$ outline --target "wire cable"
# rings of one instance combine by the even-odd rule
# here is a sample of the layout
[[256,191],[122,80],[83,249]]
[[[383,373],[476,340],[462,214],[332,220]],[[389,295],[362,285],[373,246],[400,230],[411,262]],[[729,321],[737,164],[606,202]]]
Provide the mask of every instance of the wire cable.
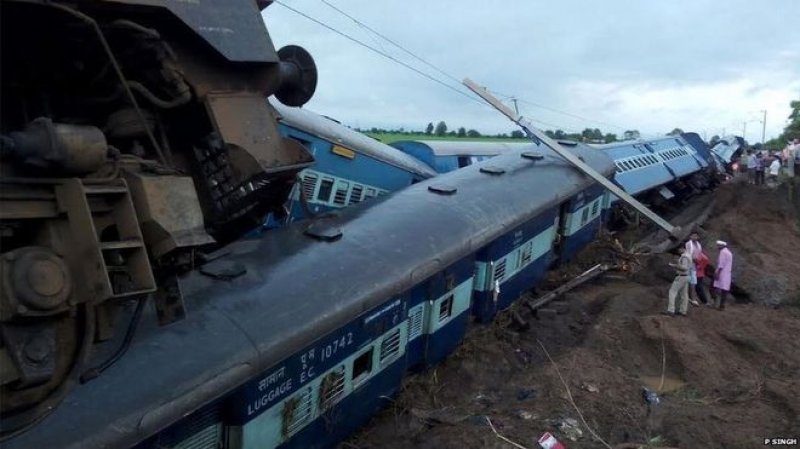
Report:
[[461,81],[459,79],[419,56],[407,49],[402,45],[367,25],[351,15],[343,11],[326,0],[320,0],[320,1],[341,14],[355,22],[359,26],[373,33],[401,50],[415,59],[419,61],[460,85]]
[[367,44],[321,21],[278,0],[273,3],[278,4],[299,15],[304,17],[349,40],[382,56],[410,70],[467,98],[481,105],[485,104],[473,96],[450,85],[396,58],[389,54]]
[[[345,38],[358,45],[376,53],[416,73],[421,76],[465,97],[479,104],[484,107],[494,110],[491,106],[472,95],[456,88],[449,84],[400,60],[389,54],[365,43],[352,36],[337,29],[279,0],[274,0],[275,3]],[[366,29],[367,29],[396,46],[437,71],[460,84],[459,80],[453,76],[445,72],[434,65],[417,56],[397,43],[364,24],[357,19],[337,8],[325,0],[321,0],[333,9],[344,15]],[[569,131],[569,129],[550,123],[536,119],[525,117],[529,120],[540,124],[558,129]]]

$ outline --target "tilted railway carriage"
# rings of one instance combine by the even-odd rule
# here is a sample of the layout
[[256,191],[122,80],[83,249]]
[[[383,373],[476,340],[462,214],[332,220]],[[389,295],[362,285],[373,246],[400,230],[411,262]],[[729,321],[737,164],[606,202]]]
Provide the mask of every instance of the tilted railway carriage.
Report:
[[486,142],[462,140],[447,141],[441,140],[404,140],[394,142],[390,145],[408,154],[432,167],[437,173],[444,173],[474,164],[498,155],[515,150],[520,150],[524,148],[536,148],[532,142]]
[[[406,370],[437,362],[451,352],[463,337],[472,312],[490,314],[511,304],[511,299],[483,293],[487,285],[499,284],[501,293],[509,293],[511,284],[532,285],[558,249],[556,234],[567,231],[561,213],[581,216],[588,204],[574,199],[592,189],[594,182],[545,147],[534,153],[516,151],[409,187],[368,207],[360,205],[342,211],[338,216],[301,223],[227,246],[204,265],[179,279],[190,314],[184,320],[162,329],[145,320],[125,355],[96,379],[75,388],[66,400],[32,430],[5,442],[5,449],[58,447],[87,449],[113,447],[218,449],[329,448],[363,423],[397,391]],[[603,153],[579,146],[572,149],[596,170],[610,176],[615,166]],[[497,266],[506,263],[502,280],[497,277]],[[577,232],[559,238],[562,246]]]
[[398,190],[412,184],[436,175],[435,171],[427,165],[395,148],[353,130],[327,117],[302,109],[284,106],[276,102],[271,102],[279,114],[279,130],[283,136],[301,143],[314,156],[315,164],[303,170],[299,176],[301,182],[296,184],[291,193],[288,208],[288,223],[316,214],[338,209]]
[[[709,158],[710,154],[699,138],[695,139],[696,134],[690,132],[688,140],[682,136],[669,136],[657,139],[620,142],[593,146],[606,153],[613,159],[616,166],[615,181],[628,193],[652,204],[659,204],[676,198],[683,199],[695,192],[708,187],[709,179],[708,172],[711,165]],[[616,202],[617,198],[611,197],[610,202]]]

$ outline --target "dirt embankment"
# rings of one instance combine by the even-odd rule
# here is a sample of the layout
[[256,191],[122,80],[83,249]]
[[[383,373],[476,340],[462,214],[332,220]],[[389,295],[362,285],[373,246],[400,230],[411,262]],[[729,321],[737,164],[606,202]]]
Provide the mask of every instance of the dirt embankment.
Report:
[[[466,340],[453,356],[430,372],[410,378],[393,406],[375,418],[369,426],[340,446],[347,449],[388,448],[394,449],[511,448],[486,425],[489,416],[499,433],[527,448],[538,448],[536,441],[545,430],[551,432],[570,449],[606,448],[588,433],[567,394],[566,385],[589,426],[612,447],[638,442],[646,448],[663,447],[726,449],[763,447],[763,438],[800,436],[800,280],[800,233],[798,229],[800,206],[790,201],[786,190],[751,189],[743,185],[726,185],[717,192],[717,207],[702,234],[712,260],[717,255],[712,242],[720,237],[728,241],[734,253],[734,279],[748,295],[724,311],[692,307],[686,319],[663,316],[671,272],[664,268],[671,255],[652,256],[635,276],[611,278],[582,288],[568,295],[559,314],[530,318],[530,330],[514,329],[509,320],[500,320],[492,326],[473,328]],[[660,404],[649,407],[641,395],[643,386],[659,391]],[[545,355],[544,345],[554,362]]]

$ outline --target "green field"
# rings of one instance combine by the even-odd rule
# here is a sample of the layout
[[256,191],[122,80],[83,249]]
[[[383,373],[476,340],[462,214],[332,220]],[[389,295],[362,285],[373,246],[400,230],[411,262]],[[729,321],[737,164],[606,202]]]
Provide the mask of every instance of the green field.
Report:
[[489,137],[491,136],[470,138],[471,137],[465,137],[461,138],[447,135],[443,136],[428,135],[423,133],[411,134],[389,133],[377,133],[365,132],[365,134],[382,142],[388,144],[396,141],[405,140],[435,140],[458,141],[473,141],[496,142],[529,142],[529,139]]

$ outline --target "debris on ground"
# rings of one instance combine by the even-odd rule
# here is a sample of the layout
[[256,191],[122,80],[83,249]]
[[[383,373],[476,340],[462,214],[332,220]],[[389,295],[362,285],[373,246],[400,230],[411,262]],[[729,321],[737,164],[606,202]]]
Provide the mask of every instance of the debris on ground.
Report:
[[[700,231],[706,254],[716,259],[715,239],[727,240],[734,255],[735,300],[724,311],[692,306],[687,317],[661,316],[674,273],[667,264],[674,256],[667,254],[637,256],[628,260],[639,271],[614,274],[584,285],[558,299],[570,305],[565,311],[541,320],[521,306],[517,311],[530,323],[527,330],[515,329],[511,317],[501,317],[492,325],[471,327],[468,336],[452,356],[430,371],[408,378],[395,402],[341,447],[365,449],[502,449],[514,447],[500,436],[524,448],[535,448],[545,431],[570,449],[622,448],[747,449],[761,446],[765,437],[796,435],[800,418],[800,297],[800,190],[758,188],[742,184],[725,184],[714,193],[715,206]],[[599,240],[569,265],[549,275],[541,294],[598,263],[614,263],[620,260],[619,252],[603,252]],[[633,239],[615,235],[623,248],[631,248]]]

